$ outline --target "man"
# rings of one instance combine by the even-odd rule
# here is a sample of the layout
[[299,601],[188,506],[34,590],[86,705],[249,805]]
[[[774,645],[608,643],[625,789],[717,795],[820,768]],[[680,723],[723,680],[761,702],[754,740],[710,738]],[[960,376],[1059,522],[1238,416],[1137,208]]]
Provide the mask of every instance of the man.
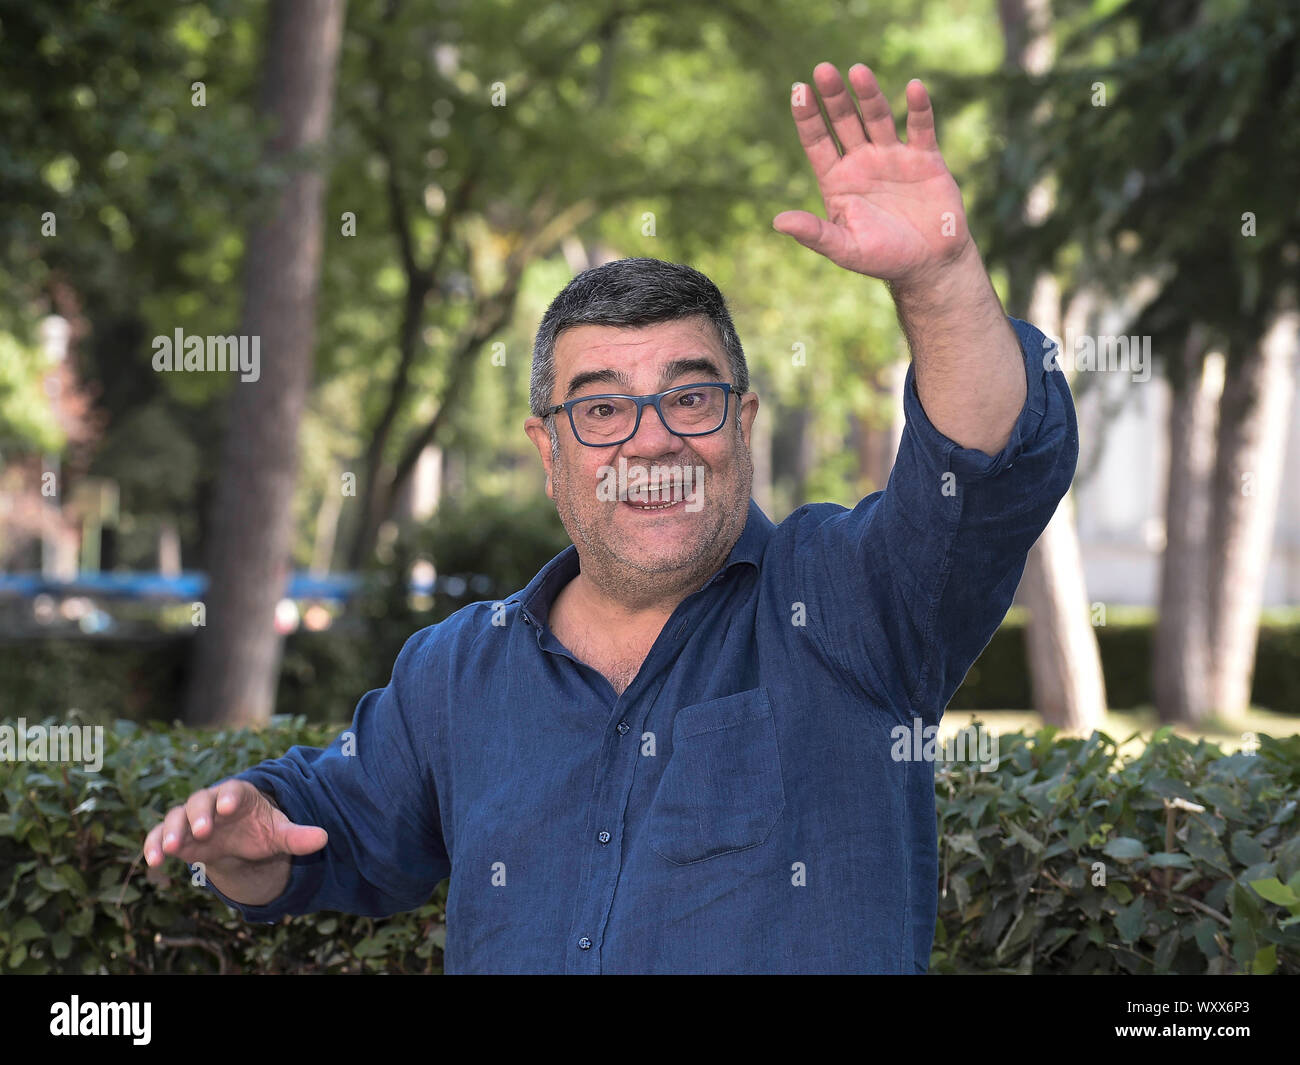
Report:
[[379,916],[417,907],[449,875],[446,972],[925,972],[935,927],[938,869],[932,763],[898,756],[897,731],[931,727],[1007,611],[1029,550],[1071,482],[1078,451],[1073,405],[1063,375],[1044,363],[1043,334],[1004,315],[967,230],[959,192],[940,155],[925,87],[908,84],[907,144],[898,141],[888,105],[866,66],[849,70],[850,92],[832,65],[814,71],[831,129],[807,86],[794,87],[794,121],[823,193],[828,219],[785,211],[773,226],[849,270],[889,281],[914,358],[905,383],[906,426],[888,486],[849,510],[829,503],[803,506],[776,527],[751,502],[750,432],[758,406],[724,301],[711,282],[691,269],[646,259],[617,261],[579,275],[551,304],[536,335],[528,432],[542,459],[549,493],[574,543],[504,603],[475,603],[407,641],[387,688],[363,696],[349,730],[325,750],[299,748],[192,796],[147,835],[146,860],[204,861],[211,886],[251,921],[327,909]]

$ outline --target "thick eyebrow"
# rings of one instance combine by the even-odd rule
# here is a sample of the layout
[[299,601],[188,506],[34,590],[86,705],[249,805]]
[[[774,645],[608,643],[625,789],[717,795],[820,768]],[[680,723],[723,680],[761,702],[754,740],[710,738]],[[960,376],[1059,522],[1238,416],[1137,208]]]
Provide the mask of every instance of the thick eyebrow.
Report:
[[591,384],[604,383],[619,387],[625,392],[630,392],[632,386],[630,380],[624,372],[609,368],[587,371],[577,374],[570,380],[565,395],[566,401],[574,396],[577,392]]
[[[671,381],[686,375],[712,380],[725,380],[724,376],[713,360],[705,357],[695,356],[672,360],[661,371],[660,386],[665,389]],[[578,373],[570,380],[565,395],[566,401],[590,384],[607,384],[621,389],[626,393],[630,393],[632,388],[631,381],[623,371],[611,368]]]
[[673,360],[666,365],[661,373],[660,386],[665,389],[673,379],[688,375],[699,378],[723,381],[724,376],[712,360],[704,357],[688,357]]

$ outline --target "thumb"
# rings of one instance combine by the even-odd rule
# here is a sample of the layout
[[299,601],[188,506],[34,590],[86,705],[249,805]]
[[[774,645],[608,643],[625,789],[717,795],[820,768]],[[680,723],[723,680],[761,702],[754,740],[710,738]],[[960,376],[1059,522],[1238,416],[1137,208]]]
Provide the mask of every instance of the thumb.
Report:
[[772,225],[774,229],[793,238],[801,244],[835,261],[844,237],[837,227],[809,212],[803,211],[785,211],[774,217]]
[[278,827],[276,841],[282,852],[292,855],[304,855],[313,853],[323,848],[328,840],[328,834],[324,829],[314,826],[297,825],[287,821]]

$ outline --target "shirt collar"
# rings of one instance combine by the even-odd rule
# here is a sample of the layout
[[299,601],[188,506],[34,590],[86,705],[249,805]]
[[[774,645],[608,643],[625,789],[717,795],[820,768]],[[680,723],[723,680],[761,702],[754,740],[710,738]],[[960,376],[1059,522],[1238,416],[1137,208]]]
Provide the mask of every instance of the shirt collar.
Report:
[[[528,621],[540,626],[546,623],[551,605],[561,589],[578,574],[580,567],[576,546],[570,545],[546,564],[524,589],[508,598],[505,603],[521,603],[521,612]],[[741,564],[751,565],[757,569],[775,526],[751,497],[745,525],[724,564],[705,586],[709,586],[718,580],[722,574]]]

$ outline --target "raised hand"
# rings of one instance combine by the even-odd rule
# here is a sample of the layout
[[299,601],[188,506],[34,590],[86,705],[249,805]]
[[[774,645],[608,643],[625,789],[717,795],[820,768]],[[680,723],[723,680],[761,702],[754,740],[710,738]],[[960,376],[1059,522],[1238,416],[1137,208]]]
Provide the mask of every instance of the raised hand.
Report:
[[[858,63],[849,69],[850,92],[834,64],[822,63],[814,69],[814,79],[829,116],[829,129],[810,87],[800,82],[792,91],[792,111],[801,144],[813,168],[825,204],[826,220],[804,211],[785,211],[775,217],[772,226],[842,267],[899,285],[926,284],[967,251],[971,243],[960,192],[939,151],[929,95],[919,79],[907,85],[906,144],[899,141],[889,104],[868,67]],[[841,155],[830,130],[844,147]]]

